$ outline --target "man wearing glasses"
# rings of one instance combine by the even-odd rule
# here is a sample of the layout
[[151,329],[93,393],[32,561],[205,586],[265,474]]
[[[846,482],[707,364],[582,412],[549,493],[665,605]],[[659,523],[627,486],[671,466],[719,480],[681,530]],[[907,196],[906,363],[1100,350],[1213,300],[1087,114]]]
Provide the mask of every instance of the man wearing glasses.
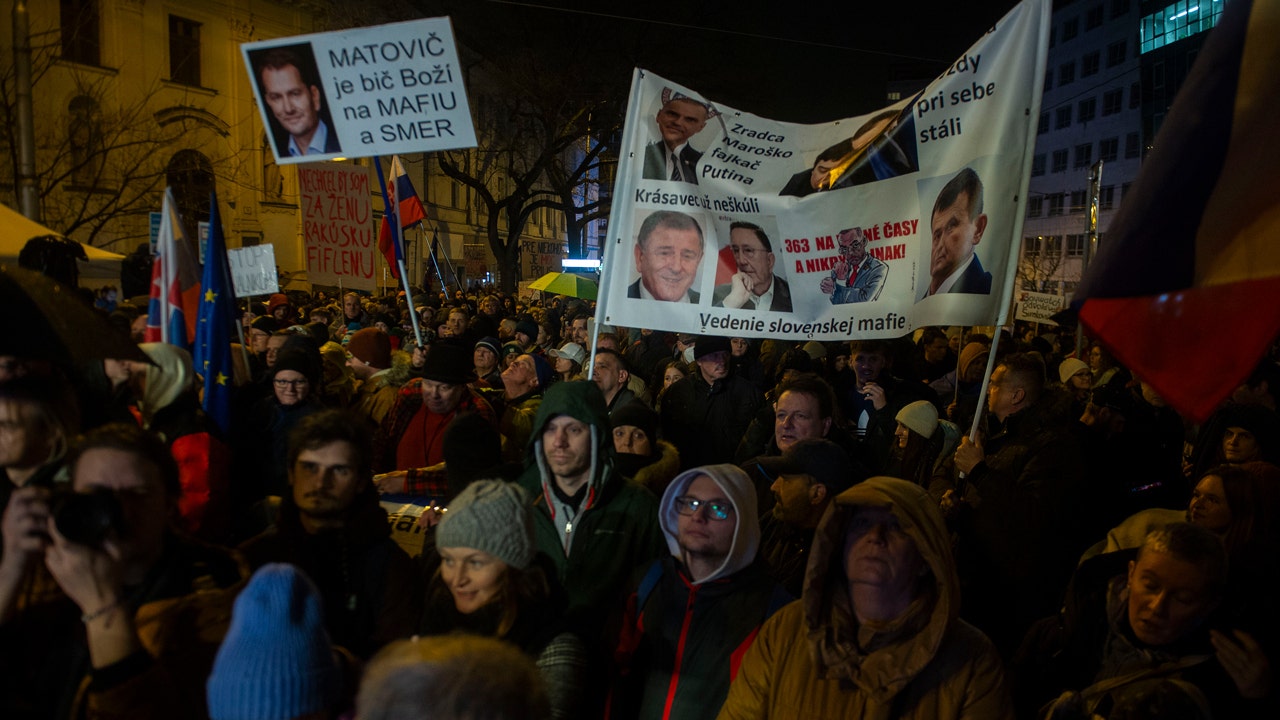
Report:
[[724,464],[693,468],[676,477],[667,488],[660,503],[659,521],[671,555],[654,562],[627,604],[627,614],[622,627],[635,630],[623,633],[616,656],[625,659],[611,705],[611,715],[647,717],[713,717],[724,701],[737,663],[764,621],[791,598],[755,560],[760,539],[756,494],[752,480],[737,466]]
[[787,281],[774,274],[775,257],[769,238],[760,226],[746,222],[733,222],[730,226],[730,244],[737,270],[728,283],[716,286],[713,290],[713,306],[753,310],[764,309],[779,312],[792,312],[791,294]]

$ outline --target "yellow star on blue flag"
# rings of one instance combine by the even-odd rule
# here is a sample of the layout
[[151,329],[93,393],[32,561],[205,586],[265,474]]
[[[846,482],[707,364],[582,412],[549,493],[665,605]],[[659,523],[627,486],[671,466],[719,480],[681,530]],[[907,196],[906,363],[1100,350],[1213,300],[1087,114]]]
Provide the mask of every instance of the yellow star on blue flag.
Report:
[[231,339],[234,335],[235,300],[216,195],[211,195],[209,235],[202,281],[204,303],[200,303],[194,358],[196,367],[204,368],[204,410],[225,435],[229,431],[231,385],[228,381],[232,376]]

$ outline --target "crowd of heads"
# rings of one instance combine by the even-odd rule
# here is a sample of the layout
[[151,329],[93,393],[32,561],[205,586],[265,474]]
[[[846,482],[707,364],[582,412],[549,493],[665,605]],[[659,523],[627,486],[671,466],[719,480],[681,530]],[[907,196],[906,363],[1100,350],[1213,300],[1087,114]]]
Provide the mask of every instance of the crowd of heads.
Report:
[[[809,342],[684,335],[600,325],[589,303],[571,298],[520,299],[484,287],[456,294],[276,294],[245,319],[241,369],[232,381],[272,413],[254,447],[279,455],[284,493],[266,512],[294,515],[306,533],[349,532],[360,509],[376,508],[387,477],[409,485],[444,470],[430,536],[436,565],[425,573],[426,595],[487,628],[488,637],[412,638],[385,645],[364,670],[357,696],[354,664],[326,631],[329,578],[310,579],[294,565],[267,563],[240,592],[207,688],[210,717],[238,717],[251,696],[282,703],[282,663],[306,668],[292,716],[354,706],[359,718],[420,717],[424,703],[451,717],[542,717],[561,701],[526,653],[494,638],[526,637],[528,609],[549,607],[577,590],[547,567],[535,528],[542,513],[612,502],[604,484],[614,472],[654,504],[653,528],[694,585],[735,577],[762,562],[780,586],[800,580],[807,616],[874,626],[919,611],[918,624],[967,617],[960,590],[974,581],[963,555],[970,524],[992,500],[983,480],[1002,466],[1000,442],[1033,425],[1055,438],[1073,436],[1085,462],[1146,448],[1156,430],[1174,429],[1157,448],[1177,474],[1124,478],[1124,487],[1080,484],[1069,492],[1127,499],[1133,510],[1173,512],[1122,548],[1133,554],[1110,588],[1128,638],[1150,648],[1176,648],[1206,628],[1252,616],[1239,594],[1276,569],[1280,504],[1280,420],[1276,417],[1274,359],[1267,359],[1207,424],[1187,425],[1099,344],[1075,354],[1066,334],[1006,333],[994,348],[991,335],[960,328],[926,328],[913,339]],[[10,362],[0,383],[0,462],[10,483],[4,550],[9,556],[48,557],[49,571],[75,601],[75,543],[60,528],[41,530],[64,506],[44,489],[63,483],[75,494],[111,497],[98,551],[111,555],[127,585],[147,577],[176,538],[200,533],[192,518],[203,518],[206,540],[243,542],[227,509],[208,502],[193,514],[202,492],[175,458],[174,439],[190,432],[173,419],[197,416],[198,374],[188,354],[169,345],[141,343],[146,361],[108,359],[96,367],[93,385],[47,363]],[[701,229],[655,212],[641,229],[635,259],[649,292],[683,296],[700,258]],[[742,272],[772,273],[772,247],[756,225],[735,223],[732,248]],[[981,192],[957,177],[934,208],[981,227]],[[692,465],[681,456],[719,443],[722,422],[735,428],[715,460]],[[846,637],[814,639],[818,662],[839,665]],[[771,563],[787,548],[799,548],[802,563],[789,577]],[[544,479],[540,494],[510,481],[521,471]],[[127,301],[111,311],[122,333],[134,326]],[[443,446],[442,467],[426,461],[403,467],[408,452],[431,458]],[[364,405],[372,388],[385,396],[380,418]],[[560,532],[566,555],[574,545],[572,520]],[[681,251],[681,234],[692,234],[697,258]],[[857,252],[859,238],[840,236],[841,252]],[[125,412],[107,419],[85,399]],[[278,639],[279,657],[263,660],[270,639]]]

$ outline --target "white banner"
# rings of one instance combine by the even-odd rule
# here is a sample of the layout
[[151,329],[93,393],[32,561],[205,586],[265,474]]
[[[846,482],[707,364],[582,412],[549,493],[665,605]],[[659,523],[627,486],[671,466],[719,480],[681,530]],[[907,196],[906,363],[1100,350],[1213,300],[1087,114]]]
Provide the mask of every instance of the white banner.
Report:
[[258,295],[279,293],[277,268],[274,257],[274,247],[270,244],[260,245],[228,250],[227,254],[236,298],[245,298]]
[[901,336],[920,326],[1003,324],[1010,301],[1046,60],[1050,0],[1024,0],[921,93],[876,113],[817,125],[777,122],[718,104],[689,89],[637,68],[634,76],[610,226],[616,233],[607,247],[598,317],[607,324],[705,334],[831,340]]
[[427,507],[411,503],[400,503],[388,501],[380,501],[381,506],[387,513],[392,539],[407,553],[414,558],[419,557],[423,550],[425,529],[418,525],[418,520]]
[[476,140],[451,27],[448,17],[419,20],[334,32],[298,36],[241,44],[241,49],[264,122],[270,133],[277,164],[308,162],[339,157],[364,157],[474,147]]
[[1065,300],[1064,296],[1028,291],[1020,291],[1015,311],[1015,319],[1020,320],[1057,325],[1051,318],[1064,308]]

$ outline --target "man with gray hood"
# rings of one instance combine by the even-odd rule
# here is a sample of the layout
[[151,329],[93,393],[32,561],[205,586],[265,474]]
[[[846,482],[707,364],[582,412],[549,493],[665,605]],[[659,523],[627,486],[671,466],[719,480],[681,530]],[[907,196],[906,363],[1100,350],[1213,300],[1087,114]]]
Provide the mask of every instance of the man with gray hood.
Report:
[[615,658],[623,665],[610,701],[610,717],[667,718],[708,718],[719,710],[742,658],[766,618],[792,598],[771,579],[763,564],[756,561],[760,535],[755,485],[743,470],[729,464],[696,467],[677,476],[663,493],[658,518],[671,555],[653,563],[628,601]]

